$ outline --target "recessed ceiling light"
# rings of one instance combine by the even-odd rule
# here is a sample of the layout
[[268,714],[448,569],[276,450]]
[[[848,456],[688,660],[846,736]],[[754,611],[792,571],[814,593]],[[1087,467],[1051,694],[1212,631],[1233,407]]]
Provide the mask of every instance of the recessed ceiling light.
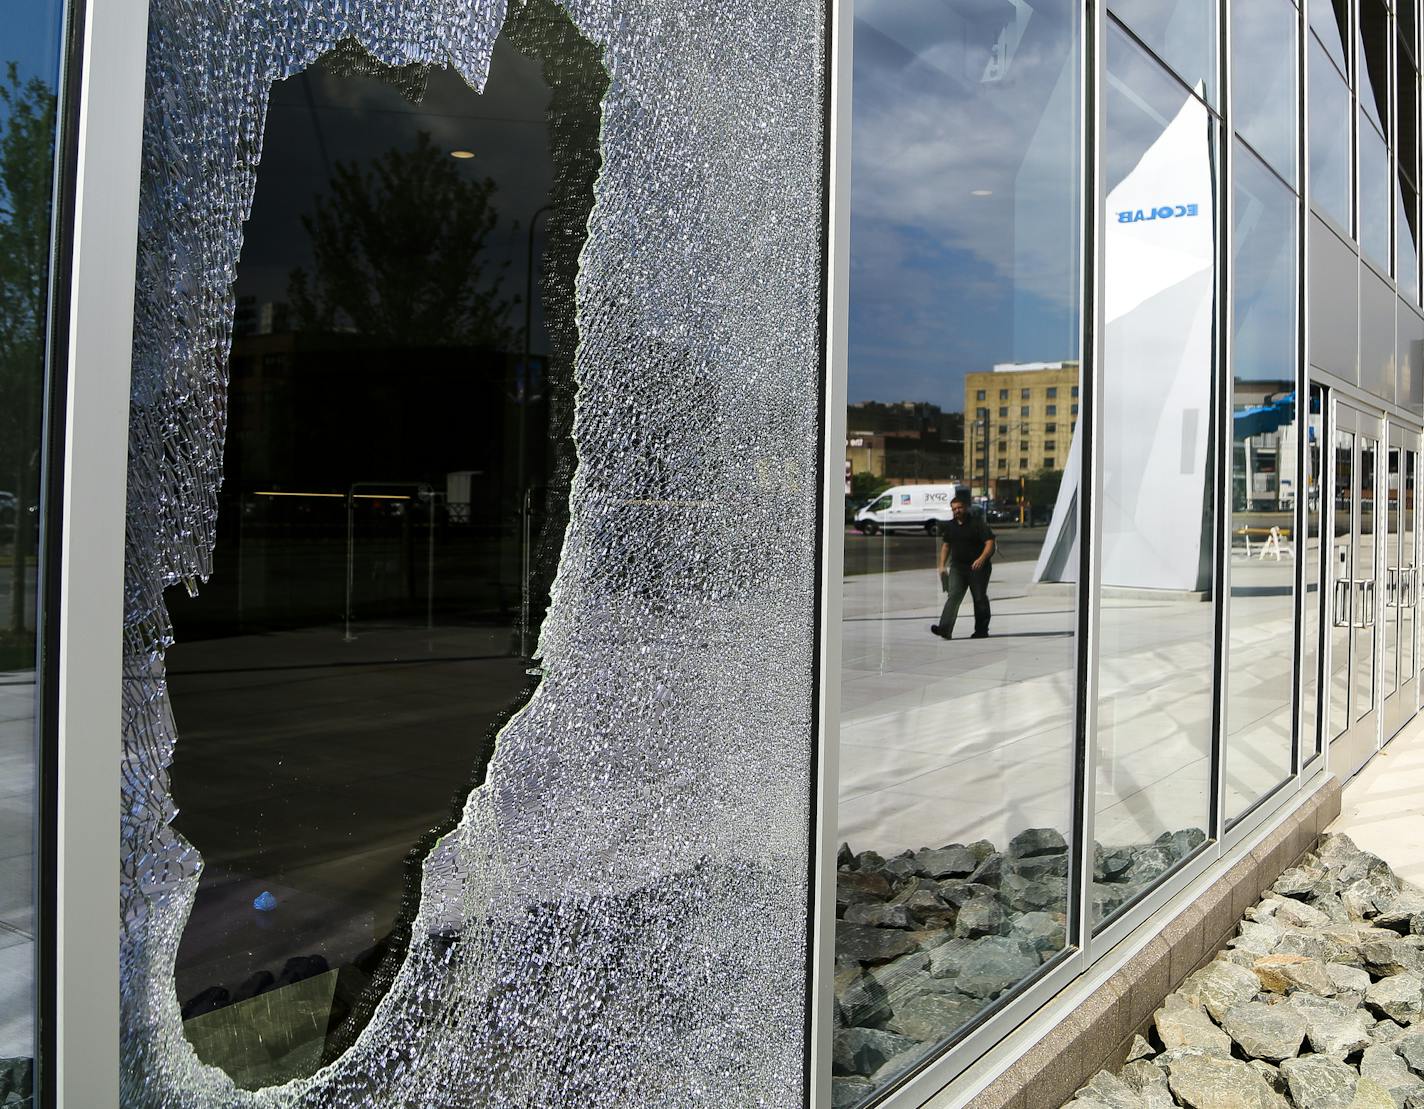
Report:
[[992,190],[984,189],[971,190],[971,196],[982,197],[987,197],[993,195]]
[[466,150],[454,150],[450,152],[452,157],[458,159],[470,159],[475,157],[473,152]]

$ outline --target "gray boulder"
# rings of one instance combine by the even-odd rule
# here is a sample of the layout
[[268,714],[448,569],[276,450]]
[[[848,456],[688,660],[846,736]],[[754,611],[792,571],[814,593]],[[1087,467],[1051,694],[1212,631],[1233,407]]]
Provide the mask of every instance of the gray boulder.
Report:
[[1329,895],[1331,891],[1331,884],[1323,868],[1311,866],[1296,866],[1288,869],[1282,873],[1271,887],[1272,891],[1286,897],[1304,900],[1310,900]]
[[864,1028],[837,1029],[833,1037],[833,1073],[843,1075],[859,1075],[868,1077],[874,1074],[888,1062],[907,1051],[921,1047],[916,1041],[889,1031]]
[[1403,1106],[1410,1097],[1424,1097],[1424,1083],[1412,1072],[1392,1045],[1376,1045],[1365,1049],[1360,1065],[1361,1074],[1384,1088],[1391,1096],[1397,1105]]
[[937,978],[952,979],[958,990],[973,997],[985,999],[994,997],[1036,970],[1041,962],[1036,953],[1009,937],[987,937],[977,940],[957,940],[932,952],[930,973]]
[[[1336,987],[1323,963],[1316,959],[1294,954],[1271,954],[1254,959],[1251,968],[1260,982],[1263,989],[1269,992],[1284,994],[1293,989],[1301,989],[1319,996],[1330,997],[1337,993]],[[1369,981],[1368,975],[1363,972],[1358,972],[1364,975],[1366,987]]]
[[1041,954],[1055,953],[1063,949],[1066,944],[1065,920],[1059,915],[1040,911],[1020,915],[1010,920],[1010,936]]
[[832,1109],[849,1109],[868,1097],[875,1090],[875,1084],[868,1079],[859,1077],[835,1076],[832,1080]]
[[1016,859],[1045,855],[1066,853],[1067,844],[1063,835],[1053,828],[1032,828],[1020,833],[1011,839],[1007,851],[1008,857]]
[[1284,1005],[1269,1005],[1254,1001],[1235,1006],[1226,1013],[1221,1027],[1248,1057],[1276,1062],[1297,1056],[1306,1034],[1306,1022],[1299,1012]]
[[1369,1021],[1363,1010],[1351,1008],[1333,999],[1319,998],[1300,992],[1291,995],[1284,1004],[1296,1009],[1305,1019],[1307,1036],[1313,1050],[1322,1055],[1345,1056],[1370,1045]]
[[973,851],[957,844],[938,849],[927,849],[917,852],[915,856],[915,866],[917,874],[934,879],[942,879],[954,877],[967,877],[975,871],[980,864]]
[[1185,1000],[1198,1002],[1219,1022],[1232,1009],[1254,999],[1261,988],[1261,981],[1253,971],[1224,960],[1215,960],[1186,979],[1178,991]]
[[1287,1109],[1287,1101],[1275,1092],[1257,1070],[1244,1062],[1206,1055],[1187,1055],[1168,1064],[1168,1079],[1171,1092],[1181,1104],[1190,1109]]
[[914,920],[908,907],[903,904],[890,904],[879,902],[867,902],[848,906],[843,919],[848,923],[866,925],[874,927],[909,929],[916,927],[918,922]]
[[1007,922],[1006,914],[997,900],[991,897],[976,897],[960,908],[955,923],[955,936],[962,938],[974,938],[996,935],[1002,931]]
[[1159,1037],[1167,1050],[1190,1048],[1215,1055],[1230,1056],[1232,1042],[1228,1034],[1218,1027],[1203,1010],[1188,1004],[1160,1008],[1154,1015],[1154,1023]]
[[1368,988],[1364,996],[1365,1004],[1377,1013],[1403,1024],[1412,1024],[1424,1014],[1424,980],[1414,974],[1406,972],[1385,977],[1374,983]]
[[953,990],[944,988],[942,983],[931,980],[912,992],[902,1001],[895,1002],[893,1015],[886,1026],[891,1030],[917,1041],[934,1042],[945,1038],[970,1019],[982,1008],[983,1002]]
[[914,950],[917,944],[907,932],[896,929],[885,929],[843,922],[837,922],[836,933],[836,950],[838,955],[846,955],[864,964],[886,963]]
[[1361,1076],[1352,1067],[1340,1060],[1321,1054],[1313,1054],[1283,1062],[1280,1069],[1286,1080],[1290,1097],[1298,1109],[1350,1109]]

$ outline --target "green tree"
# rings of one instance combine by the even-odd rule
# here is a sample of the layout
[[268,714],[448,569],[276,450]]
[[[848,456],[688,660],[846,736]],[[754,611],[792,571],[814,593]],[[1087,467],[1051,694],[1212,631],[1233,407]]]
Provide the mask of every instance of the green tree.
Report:
[[490,265],[484,246],[498,224],[492,179],[470,180],[460,173],[459,164],[434,146],[428,134],[420,131],[413,149],[391,149],[365,167],[355,163],[337,163],[326,195],[316,198],[313,212],[301,219],[312,240],[314,274],[298,268],[290,274],[289,294],[295,327],[304,330],[352,330],[406,346],[454,345],[511,348],[512,334],[507,317],[513,301],[500,298],[503,264]]
[[56,101],[54,91],[38,77],[21,83],[16,62],[9,62],[0,94],[5,126],[0,134],[0,475],[15,496],[8,622],[13,637],[24,638],[29,587],[27,559],[34,545],[34,514],[30,511],[37,498],[48,271],[51,236],[52,183]]

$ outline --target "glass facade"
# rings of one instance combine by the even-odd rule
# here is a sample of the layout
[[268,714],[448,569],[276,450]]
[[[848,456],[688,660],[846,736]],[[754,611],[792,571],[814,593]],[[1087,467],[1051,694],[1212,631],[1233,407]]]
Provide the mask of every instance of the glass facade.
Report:
[[45,537],[51,523],[43,490],[52,366],[49,358],[55,174],[65,4],[40,1],[8,13],[0,38],[0,1091],[17,1105],[29,1106],[38,1095],[35,1064],[40,1040],[37,944],[41,926],[37,894],[39,853],[41,720],[49,671],[40,633],[46,616],[39,602]]
[[[861,1],[842,10],[852,58],[829,0],[743,6],[664,0],[629,6],[471,0],[446,13],[364,0],[152,0],[142,93],[130,397],[124,546],[91,555],[123,570],[123,609],[93,622],[124,650],[109,756],[122,755],[122,825],[96,838],[118,865],[119,1105],[205,1109],[288,1098],[315,1105],[755,1105],[810,1109],[957,1103],[966,1066],[996,1066],[1029,1015],[1056,1019],[1189,893],[1256,846],[1328,774],[1351,775],[1418,713],[1424,398],[1418,0]],[[56,174],[62,5],[41,3],[7,25],[0,97],[0,287],[12,309],[0,322],[0,731],[8,773],[0,797],[0,1103],[44,1072],[46,1023],[43,763],[48,458],[94,467],[85,445],[47,447],[49,286],[68,263]]]
[[[1030,20],[955,4],[956,13],[863,2],[856,9],[854,191],[852,195],[849,447],[843,598],[836,950],[836,1098],[871,1095],[1040,972],[1068,943],[1074,767],[1077,491],[1080,447],[1067,425],[1058,431],[1056,399],[1079,383],[1079,77],[1083,32],[1072,2],[1038,4]],[[949,202],[901,172],[912,149],[948,187]],[[899,1047],[889,1063],[854,1049],[885,1031]],[[964,418],[986,392],[1019,402]]]

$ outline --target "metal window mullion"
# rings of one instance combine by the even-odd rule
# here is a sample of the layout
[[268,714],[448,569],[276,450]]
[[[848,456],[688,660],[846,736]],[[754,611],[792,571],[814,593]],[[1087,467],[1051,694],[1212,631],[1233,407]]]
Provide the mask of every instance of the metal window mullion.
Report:
[[835,955],[837,818],[839,770],[842,597],[844,538],[842,492],[847,412],[848,376],[846,346],[848,334],[853,25],[851,0],[827,0],[827,75],[825,221],[824,351],[822,413],[822,519],[820,575],[816,778],[813,816],[815,833],[810,846],[808,1005],[805,1102],[814,1109],[829,1109],[832,1099],[833,980]]
[[1092,898],[1098,759],[1097,734],[1100,644],[1101,526],[1103,440],[1098,431],[1101,413],[1105,319],[1103,305],[1105,247],[1103,213],[1105,205],[1102,177],[1105,134],[1106,0],[1087,0],[1085,11],[1082,90],[1083,106],[1084,210],[1081,222],[1082,243],[1083,309],[1080,324],[1080,403],[1078,432],[1081,436],[1079,487],[1079,552],[1077,610],[1078,631],[1077,740],[1079,777],[1076,801],[1079,806],[1077,857],[1079,863],[1076,942],[1090,960],[1098,955],[1093,944]]
[[1229,694],[1232,470],[1234,463],[1234,439],[1231,416],[1234,393],[1234,313],[1233,196],[1235,153],[1234,118],[1231,108],[1230,37],[1231,9],[1228,0],[1222,0],[1220,6],[1218,83],[1223,123],[1218,133],[1219,153],[1217,176],[1217,266],[1215,287],[1217,328],[1212,377],[1219,391],[1212,414],[1217,430],[1215,438],[1215,501],[1212,520],[1215,557],[1213,571],[1215,638],[1212,665],[1215,695],[1211,739],[1211,789],[1209,820],[1212,836],[1219,844],[1226,831],[1226,773]]
[[147,0],[89,0],[85,11],[81,61],[68,356],[67,422],[63,450],[63,532],[60,556],[56,850],[56,1003],[54,1107],[80,1109],[119,1104],[119,797],[122,592],[129,392],[147,25]]
[[[1306,160],[1306,69],[1308,18],[1304,3],[1297,8],[1297,129],[1294,155],[1301,168],[1297,200],[1296,303],[1296,375],[1297,385],[1296,408],[1297,446],[1295,532],[1295,660],[1294,664],[1291,773],[1300,785],[1303,766],[1309,760],[1305,750],[1307,740],[1302,731],[1302,707],[1306,681],[1304,658],[1308,598],[1306,566],[1309,560],[1309,447],[1310,387],[1306,293],[1309,214],[1304,167]],[[1323,511],[1323,490],[1318,473],[1316,479]],[[1318,706],[1313,718],[1318,732],[1320,723]],[[1321,651],[1317,643],[1316,666],[1320,669]],[[1323,523],[1318,533],[1323,542]],[[1318,639],[1322,630],[1317,620]]]

